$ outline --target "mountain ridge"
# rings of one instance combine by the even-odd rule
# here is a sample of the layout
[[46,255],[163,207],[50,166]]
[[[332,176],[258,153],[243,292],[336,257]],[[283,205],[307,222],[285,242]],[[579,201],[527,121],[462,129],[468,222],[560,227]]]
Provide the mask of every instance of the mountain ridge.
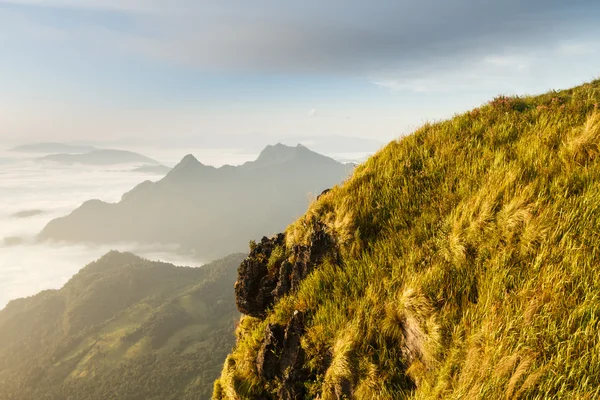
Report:
[[9,150],[13,152],[36,153],[67,153],[74,154],[85,153],[93,151],[98,150],[96,147],[90,146],[75,145],[56,142],[47,142],[45,143],[34,143],[17,146]]
[[425,125],[407,137],[391,142],[354,171],[352,177],[318,198],[303,216],[278,235],[251,244],[249,257],[241,264],[235,289],[237,307],[244,315],[237,328],[237,345],[227,359],[213,393],[213,400],[249,398],[288,400],[310,398],[328,399],[597,398],[600,394],[600,318],[600,275],[598,271],[597,232],[600,226],[600,79],[575,88],[528,97],[499,96],[485,105],[445,121]]
[[156,182],[146,181],[124,194],[119,203],[87,202],[67,216],[56,219],[47,224],[39,236],[39,240],[55,240],[71,242],[110,243],[127,241],[151,243],[179,244],[183,251],[192,251],[204,258],[216,257],[245,249],[249,239],[256,239],[281,229],[305,210],[311,193],[315,196],[322,191],[340,182],[349,175],[351,168],[330,158],[311,151],[303,146],[294,148],[280,145],[268,148],[260,162],[249,162],[237,167],[225,166],[218,168],[204,165],[192,155],[188,155],[164,177]]
[[0,313],[0,398],[16,400],[38,398],[57,399],[76,398],[104,399],[108,398],[185,399],[209,398],[213,382],[227,353],[234,344],[233,325],[238,315],[233,300],[233,287],[237,267],[245,255],[235,254],[198,268],[178,267],[171,264],[148,261],[132,254],[113,251],[84,267],[60,289],[44,291],[34,296],[11,301]]
[[124,150],[102,149],[95,149],[95,150],[88,152],[76,154],[51,154],[38,159],[38,161],[49,161],[67,164],[102,165],[124,164],[133,163],[138,163],[157,166],[161,164],[158,161],[134,152]]

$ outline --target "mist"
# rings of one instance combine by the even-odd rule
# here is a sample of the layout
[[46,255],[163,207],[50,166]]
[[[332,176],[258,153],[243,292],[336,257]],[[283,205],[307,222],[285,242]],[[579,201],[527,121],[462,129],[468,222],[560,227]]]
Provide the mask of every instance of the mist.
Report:
[[[115,165],[104,167],[77,165],[62,165],[57,163],[37,161],[43,154],[20,154],[6,151],[0,154],[2,165],[0,169],[0,196],[2,205],[0,213],[0,310],[12,299],[31,296],[45,289],[58,289],[83,267],[111,250],[129,251],[148,259],[162,261],[179,265],[198,267],[207,262],[202,257],[181,253],[177,245],[126,243],[117,243],[106,245],[71,244],[55,242],[37,242],[36,236],[50,220],[67,215],[87,200],[96,199],[111,203],[119,201],[122,195],[146,180],[157,181],[164,175],[132,172],[136,165]],[[205,162],[217,165],[243,163],[257,155],[233,150],[221,150],[193,149]],[[161,150],[146,148],[137,150],[170,166],[174,166],[189,149],[177,149]],[[14,214],[30,212],[36,215],[21,217]]]
[[[178,244],[160,243],[140,243],[132,241],[96,244],[62,242],[58,241],[39,241],[37,236],[50,221],[68,215],[89,200],[96,199],[108,203],[118,203],[121,197],[146,180],[155,182],[163,178],[165,174],[135,172],[136,164],[123,164],[104,166],[70,165],[38,160],[46,154],[23,154],[6,151],[0,154],[3,163],[0,169],[0,194],[2,201],[0,218],[0,310],[12,299],[31,296],[45,289],[58,289],[83,267],[111,250],[128,251],[145,258],[185,266],[198,267],[210,261],[211,257],[184,249]],[[127,150],[134,151],[157,160],[165,166],[174,167],[186,153],[193,153],[203,164],[218,167],[225,165],[240,165],[257,158],[257,153],[247,149],[167,148],[126,146]],[[335,158],[344,162],[364,158],[367,152],[330,153]]]

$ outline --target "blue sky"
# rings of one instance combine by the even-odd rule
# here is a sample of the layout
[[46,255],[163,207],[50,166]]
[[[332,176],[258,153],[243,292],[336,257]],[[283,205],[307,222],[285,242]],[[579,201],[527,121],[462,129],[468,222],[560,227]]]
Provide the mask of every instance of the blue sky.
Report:
[[528,94],[571,86],[600,77],[600,7],[596,1],[510,0],[501,2],[484,0],[373,0],[283,2],[264,0],[247,1],[135,0],[0,0],[0,141],[13,143],[52,140],[97,141],[142,138],[160,143],[171,139],[217,135],[223,138],[250,135],[273,137],[336,135],[370,137],[384,142],[409,132],[426,121],[443,118],[465,110],[500,94]]

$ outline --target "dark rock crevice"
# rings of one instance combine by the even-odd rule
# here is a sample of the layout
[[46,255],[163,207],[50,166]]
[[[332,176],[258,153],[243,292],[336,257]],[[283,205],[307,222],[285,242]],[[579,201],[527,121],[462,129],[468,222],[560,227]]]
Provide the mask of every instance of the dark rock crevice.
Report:
[[318,265],[328,258],[334,262],[339,264],[339,256],[335,240],[326,232],[324,223],[316,220],[312,220],[312,232],[307,245],[294,245],[290,252],[285,250],[285,234],[281,233],[272,238],[263,237],[261,241],[251,246],[251,252],[238,269],[238,279],[235,286],[236,302],[239,311],[253,317],[264,318],[268,309],[274,305],[278,300],[287,294],[297,290],[301,283],[314,269]]
[[259,376],[268,381],[276,381],[278,388],[278,399],[287,400],[303,399],[306,395],[306,390],[304,382],[316,379],[308,369],[304,367],[305,357],[305,352],[300,343],[301,338],[305,331],[305,315],[297,310],[286,325],[270,324],[265,327],[264,340],[256,359],[256,366]]
[[[316,219],[312,219],[311,232],[306,244],[286,248],[286,234],[279,234],[272,238],[265,237],[258,243],[251,244],[250,254],[242,263],[238,269],[238,279],[235,285],[236,304],[241,313],[264,320],[269,309],[285,296],[298,290],[302,281],[319,265],[325,261],[341,264],[336,240],[328,233],[324,224]],[[305,365],[306,354],[301,345],[301,339],[306,330],[307,315],[297,310],[285,324],[267,324],[263,334],[264,338],[255,360],[257,375],[271,384],[279,399],[289,400],[304,399],[307,395],[305,382],[314,381],[318,378]],[[322,373],[328,368],[325,364]]]

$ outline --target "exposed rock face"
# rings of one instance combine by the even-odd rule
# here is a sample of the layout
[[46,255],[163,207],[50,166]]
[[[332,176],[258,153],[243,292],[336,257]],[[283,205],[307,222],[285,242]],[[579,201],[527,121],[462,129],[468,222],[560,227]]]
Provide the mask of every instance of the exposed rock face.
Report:
[[265,338],[257,357],[256,363],[258,374],[266,379],[271,380],[277,376],[278,372],[278,364],[281,351],[283,345],[285,332],[283,326],[269,324],[265,329],[264,336]]
[[[312,220],[312,231],[307,245],[296,245],[290,249],[286,249],[285,234],[280,234],[270,239],[265,237],[258,243],[252,245],[251,252],[238,269],[238,280],[235,286],[237,308],[243,313],[258,318],[264,318],[268,310],[283,296],[298,289],[301,282],[325,259],[339,263],[339,256],[336,243],[320,221]],[[316,379],[304,366],[305,352],[301,345],[301,338],[305,331],[306,315],[296,310],[286,325],[268,324],[265,329],[264,339],[255,361],[258,374],[266,381],[277,381],[279,389],[276,398],[287,400],[304,399],[307,394],[304,382]]]
[[264,236],[261,242],[254,245],[248,257],[240,266],[238,270],[238,280],[235,285],[236,303],[240,312],[258,318],[264,318],[267,310],[280,298],[288,293],[297,289],[301,283],[315,267],[327,257],[332,258],[336,262],[339,258],[335,241],[326,231],[322,223],[315,220],[313,224],[313,230],[308,245],[295,245],[292,249],[290,254],[285,254],[285,234],[281,233],[270,239]]
[[270,324],[265,329],[265,338],[257,357],[256,363],[258,374],[267,380],[279,379],[280,385],[278,398],[287,400],[304,399],[306,392],[303,382],[311,379],[311,373],[304,367],[305,353],[300,344],[301,337],[304,332],[304,315],[297,310],[286,326]]
[[273,273],[269,273],[268,266],[270,258],[274,250],[279,246],[284,246],[285,242],[285,234],[280,234],[275,237],[270,239],[265,237],[251,249],[249,256],[244,260],[238,269],[238,279],[235,285],[236,303],[239,311],[244,314],[256,317],[264,317],[266,310],[274,301],[273,291],[276,287],[278,279]]

